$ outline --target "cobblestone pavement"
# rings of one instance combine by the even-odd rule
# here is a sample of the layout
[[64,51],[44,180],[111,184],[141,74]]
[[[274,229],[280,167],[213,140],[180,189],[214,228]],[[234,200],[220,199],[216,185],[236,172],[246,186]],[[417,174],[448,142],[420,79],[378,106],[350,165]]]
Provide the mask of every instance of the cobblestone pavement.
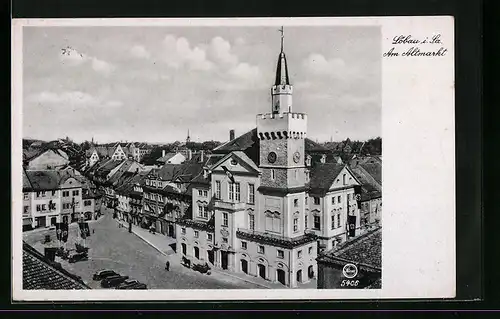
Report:
[[[172,248],[172,244],[176,242],[175,238],[168,237],[162,234],[155,234],[151,233],[147,230],[133,224],[132,228],[132,232],[163,254],[167,257],[171,264],[175,264],[180,265],[179,255],[175,254]],[[225,277],[230,277],[257,285],[258,288],[279,289],[287,289],[287,287],[277,282],[271,282],[261,278],[249,275],[216,269],[212,269],[212,274],[211,276],[223,279]],[[317,285],[316,278],[306,283],[302,283],[296,288],[307,289],[316,289]],[[128,222],[120,221],[124,228],[128,230]]]
[[[112,269],[119,273],[147,284],[148,289],[258,289],[263,287],[234,277],[218,275],[205,275],[182,266],[177,262],[171,261],[170,272],[164,269],[167,257],[136,235],[129,233],[127,227],[119,227],[111,214],[107,213],[97,221],[90,223],[91,235],[85,242],[89,249],[89,260],[75,263],[69,263],[64,260],[56,259],[67,270],[81,277],[91,288],[101,288],[99,282],[92,280],[92,274],[101,269]],[[52,238],[55,239],[55,230],[47,230],[22,233],[25,241],[43,253],[44,244],[42,242],[46,233],[50,233]],[[70,239],[66,245],[70,248],[75,248],[74,242],[78,241],[76,224],[70,226]]]

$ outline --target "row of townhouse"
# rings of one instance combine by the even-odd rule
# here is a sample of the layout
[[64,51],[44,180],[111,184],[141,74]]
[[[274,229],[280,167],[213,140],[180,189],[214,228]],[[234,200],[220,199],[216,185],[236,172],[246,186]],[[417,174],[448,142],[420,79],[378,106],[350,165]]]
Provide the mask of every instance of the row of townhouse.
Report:
[[327,161],[330,151],[307,138],[307,114],[292,111],[293,88],[290,84],[286,59],[283,46],[278,58],[275,83],[271,88],[271,112],[256,115],[256,128],[236,138],[231,131],[229,141],[214,149],[203,170],[191,183],[191,213],[177,219],[176,241],[177,253],[195,261],[207,262],[214,267],[259,277],[291,287],[296,287],[317,277],[317,255],[351,241],[368,231],[368,227],[361,227],[360,206],[364,180],[360,180],[349,166],[339,158]]
[[144,143],[128,143],[116,142],[118,143],[103,145],[93,145],[90,149],[86,151],[87,161],[87,166],[91,167],[100,161],[106,159],[121,160],[128,159],[132,159],[138,162],[140,162],[146,154],[152,151],[152,147]]
[[23,169],[23,229],[27,230],[40,227],[46,227],[51,226],[58,222],[63,222],[67,223],[79,220],[80,218],[89,219],[96,217],[99,207],[96,202],[100,198],[91,185],[91,183],[75,170],[71,168],[59,170],[27,170]]

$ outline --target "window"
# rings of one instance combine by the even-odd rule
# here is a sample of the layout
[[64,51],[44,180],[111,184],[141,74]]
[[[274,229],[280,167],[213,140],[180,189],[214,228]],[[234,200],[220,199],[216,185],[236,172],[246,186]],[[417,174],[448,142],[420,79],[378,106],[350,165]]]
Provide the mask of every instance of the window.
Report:
[[341,217],[340,213],[338,214],[337,215],[337,227],[341,227]]
[[340,194],[337,198],[337,203],[340,204],[341,202],[341,198]]
[[241,243],[241,248],[246,250],[247,248],[247,242],[243,241]]
[[254,184],[248,184],[248,202],[252,204],[256,203],[255,202],[255,188]]
[[351,198],[351,194],[347,194],[347,200],[348,202]]
[[271,180],[274,180],[275,178],[275,170],[273,169],[271,169]]
[[84,206],[91,206],[91,201],[89,200],[85,200],[84,202]]
[[305,200],[305,204],[307,207],[308,203],[308,198],[306,195]]
[[148,193],[144,193],[144,197],[145,199],[149,199],[149,194]]
[[223,244],[224,243],[228,243],[228,238],[224,237],[222,239]]
[[228,190],[229,196],[229,200],[232,201],[234,200],[234,183],[230,183],[232,182],[228,183]]
[[332,196],[331,200],[332,198],[332,205],[336,204],[335,203],[335,196]]
[[41,194],[42,197],[45,197],[46,195],[46,191],[42,191]]
[[36,193],[36,197],[40,197],[40,192],[37,191]]
[[79,190],[73,190],[72,195],[74,196],[78,196],[79,194]]
[[331,218],[331,229],[334,229],[335,227],[335,215],[332,215]]
[[296,232],[298,231],[298,218],[294,218],[293,221],[293,231]]
[[320,224],[320,216],[314,216],[314,229],[319,230],[321,229]]
[[203,190],[203,195],[204,197],[208,197],[208,191],[207,190]]
[[320,205],[320,198],[318,197],[313,197],[314,203],[314,205]]
[[343,185],[347,184],[346,183],[346,174],[343,174]]
[[76,208],[80,207],[80,203],[77,201],[75,202],[74,203],[74,204]]
[[29,210],[29,206],[24,206],[24,214],[27,214]]
[[50,195],[55,196],[56,194],[56,190],[52,190],[52,194]]
[[298,207],[299,206],[298,203],[298,199],[294,199],[293,203],[294,201],[294,207]]
[[311,255],[312,255],[313,248],[311,247],[309,247],[308,250],[308,254]]
[[158,193],[158,198],[159,202],[163,202],[163,197],[159,194]]
[[156,181],[152,181],[152,186],[156,187]]
[[43,210],[41,211],[46,211],[46,204],[42,204],[41,209]]
[[308,216],[306,215],[304,219],[305,223],[305,229],[309,228],[308,227]]
[[146,185],[150,186],[148,185],[150,185],[150,181],[148,180],[146,180]]
[[203,191],[202,190],[198,190],[198,194],[199,196],[203,196]]
[[259,253],[264,254],[265,252],[265,247],[261,245],[258,246],[258,251]]
[[207,240],[211,242],[212,240],[212,234],[208,233],[210,234],[207,234]]
[[181,232],[182,234],[186,234],[186,228],[181,228]]
[[227,227],[228,225],[228,213],[225,213],[224,211],[223,216],[223,223],[222,225]]
[[41,206],[42,205],[38,204],[36,206],[36,211],[41,211]]
[[249,226],[250,230],[255,230],[255,216],[252,214],[250,214],[249,217]]
[[277,257],[283,259],[284,257],[284,251],[282,250],[277,250]]
[[194,236],[195,238],[199,238],[199,231],[195,230],[194,232]]
[[297,253],[297,258],[300,258],[298,259],[302,258],[302,250],[298,250]]
[[199,205],[198,206],[198,217],[202,217],[203,215],[203,206]]
[[236,191],[235,196],[235,200],[238,202],[240,202],[240,183],[236,183],[235,186]]
[[221,183],[220,181],[216,181],[216,197],[217,199],[221,199]]
[[28,200],[29,198],[29,194],[28,193],[24,193],[23,196],[24,200]]

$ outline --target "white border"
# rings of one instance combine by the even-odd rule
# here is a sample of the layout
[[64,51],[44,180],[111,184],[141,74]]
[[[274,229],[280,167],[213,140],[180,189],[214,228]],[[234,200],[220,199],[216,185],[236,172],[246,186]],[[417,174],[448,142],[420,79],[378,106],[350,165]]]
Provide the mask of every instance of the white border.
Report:
[[[453,17],[440,16],[426,17],[289,18],[193,19],[54,19],[12,20],[12,101],[12,203],[13,299],[26,301],[125,300],[246,300],[262,299],[285,300],[308,299],[443,298],[455,296],[455,180],[454,151],[454,74]],[[410,60],[399,58],[383,59],[383,108],[382,112],[383,164],[383,279],[382,290],[322,290],[296,289],[282,290],[165,290],[125,291],[111,290],[61,291],[22,290],[22,221],[19,212],[22,206],[21,184],[22,143],[22,59],[22,26],[98,26],[273,26],[380,26],[382,30],[383,51],[388,48],[393,37],[400,34],[410,34],[417,36],[441,33],[449,54],[444,58],[422,58]]]

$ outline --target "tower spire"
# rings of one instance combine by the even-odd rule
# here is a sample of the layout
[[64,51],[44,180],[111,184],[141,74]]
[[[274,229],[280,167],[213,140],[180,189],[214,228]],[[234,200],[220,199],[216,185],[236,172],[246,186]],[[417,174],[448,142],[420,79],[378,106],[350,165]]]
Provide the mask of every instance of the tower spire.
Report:
[[283,26],[278,30],[281,34],[281,49],[278,60],[276,76],[275,83],[275,85],[289,85],[289,79],[287,65],[286,57],[284,51],[284,30]]

